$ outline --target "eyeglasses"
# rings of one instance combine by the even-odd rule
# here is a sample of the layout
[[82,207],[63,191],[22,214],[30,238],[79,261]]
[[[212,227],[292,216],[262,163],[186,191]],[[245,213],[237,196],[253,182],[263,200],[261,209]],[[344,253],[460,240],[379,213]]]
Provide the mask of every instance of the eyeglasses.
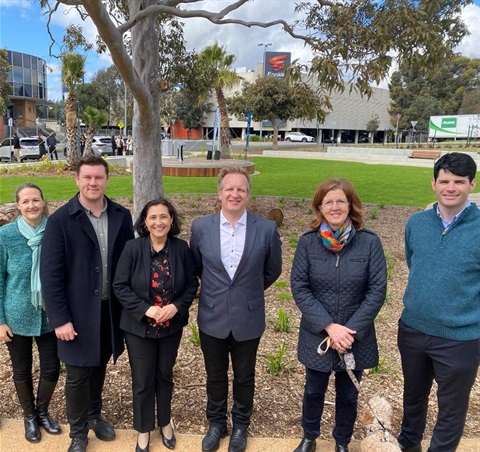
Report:
[[335,204],[340,208],[344,208],[348,206],[349,204],[350,203],[346,200],[338,200],[334,201],[327,201],[322,203],[322,206],[329,209],[333,208],[334,204]]

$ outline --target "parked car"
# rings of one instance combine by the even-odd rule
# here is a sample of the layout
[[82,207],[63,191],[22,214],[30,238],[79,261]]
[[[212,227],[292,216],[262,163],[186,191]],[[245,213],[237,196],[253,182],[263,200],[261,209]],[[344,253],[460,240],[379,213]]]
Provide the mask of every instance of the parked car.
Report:
[[[24,138],[20,137],[20,144],[22,148],[20,150],[20,156],[24,159],[33,159],[38,160],[40,157],[39,142],[37,138],[33,137]],[[13,146],[13,138],[5,138],[0,144],[0,160],[9,160],[15,161]]]
[[314,142],[316,141],[314,137],[309,136],[301,132],[289,132],[289,133],[285,135],[285,141],[307,142]]
[[109,155],[113,155],[113,151],[111,143],[111,137],[109,136],[95,136],[93,137],[92,146],[92,151],[97,154],[102,155],[106,154]]

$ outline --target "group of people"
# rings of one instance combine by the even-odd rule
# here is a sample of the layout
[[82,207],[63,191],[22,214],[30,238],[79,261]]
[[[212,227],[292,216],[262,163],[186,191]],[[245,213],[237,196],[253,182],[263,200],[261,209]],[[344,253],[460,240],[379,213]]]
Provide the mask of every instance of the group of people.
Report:
[[[42,190],[31,182],[17,188],[16,199],[20,214],[14,223],[0,227],[0,339],[7,343],[12,363],[14,383],[24,414],[26,440],[40,442],[42,427],[47,433],[60,434],[60,425],[49,416],[48,407],[58,379],[60,360],[66,364],[65,398],[71,441],[68,452],[86,452],[90,428],[100,440],[114,440],[115,429],[102,415],[102,394],[108,360],[117,361],[126,343],[132,378],[134,428],[138,433],[135,452],[149,451],[150,435],[157,424],[164,447],[174,449],[177,443],[172,424],[173,369],[189,310],[201,282],[197,318],[206,373],[208,431],[202,441],[202,452],[216,451],[228,433],[229,360],[233,370],[233,398],[228,452],[245,452],[253,408],[257,349],[265,327],[265,290],[282,274],[281,242],[275,223],[246,211],[251,189],[249,172],[235,165],[220,170],[217,189],[221,210],[192,222],[190,243],[176,237],[182,228],[175,206],[162,197],[146,203],[134,225],[129,211],[105,196],[109,174],[105,159],[90,155],[79,161],[75,178],[79,192],[47,219]],[[434,379],[438,385],[438,416],[428,451],[433,452],[454,452],[461,440],[470,394],[480,362],[480,210],[467,199],[475,184],[476,164],[469,155],[458,153],[445,154],[435,163],[432,187],[438,197],[434,208],[414,215],[407,221],[405,236],[406,259],[410,271],[398,333],[398,342],[404,376],[404,411],[399,443],[403,451],[421,451],[430,391]],[[312,201],[315,216],[308,231],[300,238],[291,270],[291,290],[301,314],[297,359],[306,367],[302,415],[303,437],[295,452],[315,451],[329,378],[335,374],[335,451],[347,452],[357,413],[358,386],[364,370],[376,366],[379,361],[374,321],[385,300],[387,276],[384,253],[379,237],[365,228],[362,204],[352,184],[344,179],[329,179],[318,186]],[[32,376],[32,338],[38,348],[41,368],[36,396]]]
[[124,140],[120,134],[116,138],[113,133],[111,136],[111,141],[112,153],[115,155],[133,155],[133,139],[131,135],[128,135]]

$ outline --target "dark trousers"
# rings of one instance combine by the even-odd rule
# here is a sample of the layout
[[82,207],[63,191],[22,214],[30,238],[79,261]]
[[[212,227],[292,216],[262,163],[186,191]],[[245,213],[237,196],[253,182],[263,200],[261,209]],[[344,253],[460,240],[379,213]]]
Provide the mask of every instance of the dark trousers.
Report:
[[88,436],[88,420],[96,419],[100,416],[102,408],[102,393],[105,379],[107,363],[112,355],[111,330],[109,312],[109,301],[102,301],[102,307],[100,337],[100,345],[101,349],[100,360],[100,365],[92,367],[66,365],[66,375],[65,392],[67,413],[67,417],[70,427],[70,437],[81,436]]
[[[335,372],[335,426],[333,432],[333,436],[337,444],[346,446],[350,443],[357,414],[357,406],[358,392],[346,371],[340,372]],[[302,414],[302,427],[304,431],[304,436],[308,439],[316,439],[320,434],[320,423],[324,408],[325,394],[328,387],[330,372],[322,372],[308,368],[306,368],[306,379],[304,391]],[[353,371],[358,381],[361,381],[362,371]]]
[[49,332],[33,338],[29,336],[14,335],[11,342],[6,343],[10,355],[13,371],[13,381],[20,382],[28,381],[32,379],[32,344],[34,338],[38,349],[40,365],[40,379],[51,382],[57,382],[59,375],[60,363],[57,354],[57,340],[54,332]]
[[184,329],[180,330],[170,335],[157,339],[141,337],[125,332],[125,336],[132,376],[133,404],[133,423],[135,430],[143,433],[152,431],[155,427],[155,401],[157,408],[158,426],[162,427],[169,424],[171,417],[171,405],[173,389],[173,369],[182,335]]
[[433,432],[429,449],[430,452],[452,452],[456,450],[462,435],[467,413],[470,393],[476,377],[480,359],[480,339],[468,341],[454,341],[428,335],[407,326],[399,321],[398,344],[401,355],[404,380],[404,395],[403,399],[404,411],[401,434],[398,439],[401,446],[410,447],[421,442],[425,428],[430,392],[434,378],[437,383],[438,416]]
[[256,356],[260,338],[246,341],[236,341],[231,333],[226,339],[215,338],[200,331],[201,346],[204,358],[207,376],[207,418],[211,424],[226,425],[227,417],[228,380],[229,356],[231,356],[233,375],[233,398],[232,417],[234,426],[245,429],[249,426],[253,408]]
[[53,156],[55,155],[55,159],[58,160],[58,156],[57,151],[55,146],[50,146],[49,148],[50,160],[53,160]]

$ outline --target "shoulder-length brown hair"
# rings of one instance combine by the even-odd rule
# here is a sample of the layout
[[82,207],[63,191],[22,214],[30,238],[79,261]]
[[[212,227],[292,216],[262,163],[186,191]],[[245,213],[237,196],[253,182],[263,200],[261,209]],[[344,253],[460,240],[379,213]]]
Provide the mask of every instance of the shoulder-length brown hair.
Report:
[[333,178],[322,182],[316,190],[313,199],[312,204],[316,217],[311,223],[310,225],[312,229],[318,229],[323,221],[325,220],[321,211],[321,206],[326,195],[332,190],[340,189],[344,192],[349,203],[349,215],[352,221],[353,226],[358,230],[363,228],[364,224],[364,213],[362,209],[362,204],[352,184],[347,180],[339,178]]

